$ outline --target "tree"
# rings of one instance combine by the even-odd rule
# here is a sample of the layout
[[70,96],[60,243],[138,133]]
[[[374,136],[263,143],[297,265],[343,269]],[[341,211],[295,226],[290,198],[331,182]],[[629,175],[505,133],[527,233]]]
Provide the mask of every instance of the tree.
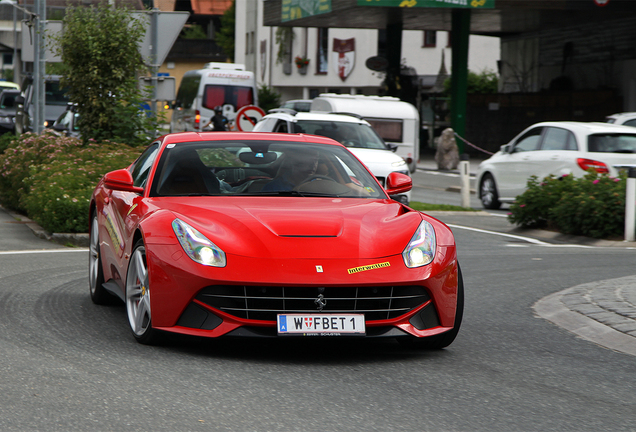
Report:
[[280,104],[281,95],[272,88],[264,84],[258,87],[258,99],[260,108],[264,110],[267,113],[270,109],[279,108]]
[[234,61],[235,43],[235,1],[233,1],[231,6],[225,11],[220,20],[220,29],[216,35],[216,42],[222,49],[224,53],[230,60],[232,62]]
[[[498,92],[498,77],[496,73],[486,69],[479,73],[480,74],[468,70],[467,81],[467,94],[494,94]],[[451,78],[448,78],[444,83],[444,89],[447,94],[450,94]]]
[[84,7],[68,6],[63,22],[65,31],[51,38],[49,45],[62,59],[62,84],[66,89],[70,100],[78,105],[80,134],[85,142],[92,138],[98,141],[111,140],[134,145],[147,142],[147,131],[155,127],[156,119],[151,119],[142,113],[141,109],[143,101],[138,85],[138,75],[146,70],[138,46],[145,32],[143,24],[133,19],[127,8],[109,6],[105,1],[96,6]]

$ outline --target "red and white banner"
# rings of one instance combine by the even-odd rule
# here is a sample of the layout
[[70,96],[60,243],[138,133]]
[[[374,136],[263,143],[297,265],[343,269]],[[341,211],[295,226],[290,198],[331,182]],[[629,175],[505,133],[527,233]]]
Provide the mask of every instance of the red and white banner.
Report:
[[347,39],[346,40],[334,38],[333,47],[333,54],[334,64],[339,77],[344,81],[350,75],[355,63],[355,38]]

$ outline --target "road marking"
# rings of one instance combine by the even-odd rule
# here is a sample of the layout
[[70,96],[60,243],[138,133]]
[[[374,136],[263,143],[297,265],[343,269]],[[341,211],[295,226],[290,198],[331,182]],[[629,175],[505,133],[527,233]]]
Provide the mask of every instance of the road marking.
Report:
[[36,250],[31,250],[9,251],[0,251],[0,255],[13,255],[28,254],[51,253],[57,253],[80,252],[86,252],[89,250],[86,248],[73,248],[71,249],[58,249]]
[[462,229],[494,235],[525,241],[539,246],[550,247],[556,247],[579,248],[596,248],[593,246],[584,245],[564,244],[554,244],[548,243],[535,239],[527,237],[492,231],[470,227],[452,224],[447,224],[449,227],[454,228]]

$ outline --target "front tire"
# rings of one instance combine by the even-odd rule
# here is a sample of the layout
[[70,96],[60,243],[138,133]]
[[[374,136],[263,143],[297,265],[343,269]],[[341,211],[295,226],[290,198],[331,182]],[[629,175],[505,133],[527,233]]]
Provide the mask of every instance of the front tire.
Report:
[[487,209],[500,209],[501,203],[499,200],[497,188],[495,180],[491,174],[485,174],[481,181],[480,188],[480,197],[483,207]]
[[146,258],[146,250],[143,240],[139,240],[134,246],[127,272],[125,297],[126,309],[129,325],[134,337],[139,343],[151,345],[157,342],[158,336],[158,331],[152,328],[149,276]]
[[463,278],[460,267],[458,262],[458,267],[457,271],[458,277],[457,300],[454,324],[452,329],[442,334],[424,338],[401,338],[398,340],[404,347],[415,349],[423,349],[438,350],[448,347],[455,339],[458,334],[463,319],[464,299],[464,293]]

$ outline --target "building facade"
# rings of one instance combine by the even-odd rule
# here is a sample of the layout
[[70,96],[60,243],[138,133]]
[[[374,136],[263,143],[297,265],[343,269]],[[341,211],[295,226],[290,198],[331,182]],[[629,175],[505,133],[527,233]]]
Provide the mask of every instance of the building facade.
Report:
[[[258,84],[270,86],[281,94],[282,101],[293,99],[310,99],[323,92],[361,94],[378,94],[383,83],[382,60],[386,51],[392,48],[386,44],[384,30],[343,28],[305,28],[273,27],[263,26],[263,0],[236,0],[236,41],[235,62],[245,64],[247,69],[256,72]],[[419,85],[425,89],[433,86],[440,70],[450,71],[451,50],[449,33],[445,31],[405,30],[402,34],[402,64],[407,73],[417,78]],[[499,37],[470,36],[469,69],[477,73],[485,71],[497,72],[500,49]],[[367,68],[367,59],[375,70]]]

